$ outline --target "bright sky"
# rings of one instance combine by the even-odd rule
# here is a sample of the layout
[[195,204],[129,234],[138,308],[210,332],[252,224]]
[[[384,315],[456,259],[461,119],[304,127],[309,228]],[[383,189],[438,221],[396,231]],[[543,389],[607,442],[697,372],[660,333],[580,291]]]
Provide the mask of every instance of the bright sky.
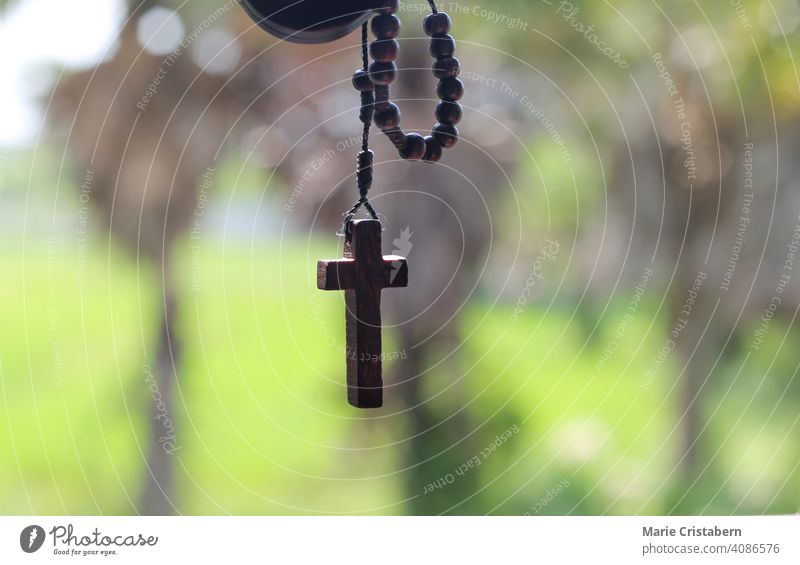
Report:
[[62,66],[90,67],[113,52],[116,37],[124,16],[124,8],[118,0],[22,0],[7,10],[0,20],[0,73],[0,107],[2,111],[0,122],[0,146],[17,146],[35,141],[42,121],[41,111],[33,99],[36,95],[46,92],[48,75],[41,72],[43,68],[51,68],[55,77]]

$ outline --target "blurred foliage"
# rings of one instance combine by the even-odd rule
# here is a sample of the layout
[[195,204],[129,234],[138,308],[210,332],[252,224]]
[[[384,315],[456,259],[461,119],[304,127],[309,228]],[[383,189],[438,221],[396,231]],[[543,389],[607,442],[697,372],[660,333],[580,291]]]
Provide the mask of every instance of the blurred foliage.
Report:
[[[661,336],[645,316],[638,318],[611,361],[599,371],[595,367],[604,345],[589,349],[571,328],[568,310],[533,308],[519,325],[509,325],[511,308],[473,304],[463,322],[467,348],[462,363],[471,369],[463,376],[474,431],[447,454],[428,460],[420,454],[420,484],[410,501],[400,464],[406,432],[403,428],[376,427],[342,407],[342,384],[325,378],[339,372],[340,352],[318,344],[321,338],[316,319],[286,313],[308,311],[309,287],[287,283],[310,278],[305,246],[298,241],[282,248],[282,280],[269,275],[279,258],[274,246],[257,246],[248,251],[218,241],[203,246],[201,289],[194,292],[188,279],[183,286],[189,301],[181,322],[188,352],[180,393],[178,451],[181,511],[188,514],[405,513],[410,511],[513,514],[532,513],[542,497],[566,480],[570,485],[540,510],[542,514],[703,512],[730,513],[792,512],[798,506],[798,445],[786,443],[796,419],[798,395],[794,356],[777,341],[799,339],[798,332],[784,327],[734,387],[720,383],[706,405],[713,406],[707,434],[719,451],[713,468],[693,490],[681,484],[673,463],[677,448],[675,414],[679,407],[669,379],[659,379],[645,391],[638,385]],[[128,514],[135,511],[145,428],[141,407],[148,402],[140,353],[156,339],[141,313],[153,310],[154,295],[143,281],[150,276],[113,246],[93,245],[87,257],[84,282],[76,284],[75,249],[33,237],[25,244],[25,262],[19,249],[0,252],[4,319],[25,323],[0,325],[0,355],[5,426],[0,426],[0,507],[4,513]],[[475,468],[460,477],[455,471],[514,425],[520,430]],[[427,379],[432,404],[452,406],[441,374]],[[338,320],[339,303],[319,300],[320,319]],[[617,304],[601,333],[609,337],[625,306]],[[425,486],[451,473],[457,480],[425,495]],[[365,426],[370,426],[369,448],[363,448]],[[181,263],[189,265],[191,252],[186,248]],[[793,402],[782,400],[789,387]]]
[[[376,426],[344,407],[342,383],[324,377],[338,373],[341,353],[326,342],[323,321],[340,319],[339,301],[316,298],[309,258],[324,255],[328,247],[292,239],[247,246],[208,235],[199,258],[190,241],[184,241],[180,255],[184,303],[180,325],[188,348],[179,398],[179,496],[183,512],[193,514],[402,513],[730,513],[792,512],[798,505],[798,445],[789,443],[800,399],[794,354],[783,342],[800,338],[796,329],[778,326],[740,379],[716,383],[708,402],[708,442],[717,452],[712,467],[696,485],[683,484],[676,471],[678,405],[672,380],[665,375],[648,388],[640,387],[643,374],[663,340],[655,303],[647,302],[602,370],[595,367],[625,311],[624,299],[614,300],[594,341],[586,342],[567,305],[532,305],[518,324],[509,324],[513,308],[473,302],[461,323],[465,344],[463,386],[473,430],[465,439],[447,438],[448,453],[418,454],[420,466],[413,486],[402,467],[408,432],[400,426]],[[20,230],[22,239],[0,251],[0,301],[6,323],[0,326],[0,383],[5,424],[0,429],[0,509],[4,513],[134,513],[146,428],[142,408],[148,401],[142,366],[143,351],[154,346],[155,334],[144,312],[156,312],[151,273],[98,234],[81,261],[76,247]],[[426,396],[445,413],[459,401],[447,395],[452,382],[437,369],[426,380]],[[520,430],[477,466],[460,477],[455,470],[480,453],[512,426]],[[425,494],[426,485],[455,474],[454,483]],[[24,191],[6,190],[3,202],[14,204]],[[73,219],[78,211],[65,202],[58,214]],[[199,260],[199,280],[193,280],[192,267]],[[319,310],[308,316],[310,299]],[[42,166],[40,179],[54,173]],[[725,360],[733,368],[740,358]],[[220,193],[218,206],[229,197]]]
[[[796,440],[800,385],[792,346],[800,337],[793,326],[776,319],[762,348],[753,354],[731,347],[715,372],[702,407],[708,466],[696,481],[678,473],[681,407],[676,387],[680,366],[668,363],[650,387],[641,382],[671,323],[657,302],[645,302],[623,338],[614,338],[629,297],[613,295],[595,330],[596,315],[562,297],[561,302],[532,301],[518,324],[510,324],[514,304],[473,300],[458,325],[464,342],[458,396],[450,395],[453,375],[440,366],[425,378],[425,396],[441,415],[465,410],[472,425],[466,437],[449,437],[437,428],[421,452],[412,453],[416,472],[408,474],[408,423],[398,418],[389,425],[354,414],[344,406],[342,383],[325,377],[340,374],[341,352],[326,341],[326,320],[337,341],[342,335],[340,301],[319,299],[313,289],[313,259],[330,253],[330,242],[272,235],[254,244],[208,231],[199,256],[188,237],[180,243],[181,328],[186,350],[177,411],[180,510],[189,514],[352,513],[397,514],[734,513],[795,512],[800,504],[800,445]],[[74,224],[77,188],[62,180],[59,158],[43,145],[29,185],[30,152],[12,155],[1,200],[5,246],[0,250],[0,305],[0,390],[4,423],[0,430],[0,513],[128,514],[135,511],[147,428],[143,360],[157,338],[153,323],[159,305],[152,272],[98,233],[84,253],[74,246]],[[529,25],[523,32],[470,13],[474,4],[440,3],[453,17],[472,68],[531,78],[540,93],[548,76],[581,107],[583,122],[566,119],[560,127],[572,154],[568,169],[543,128],[518,128],[532,159],[521,159],[515,184],[540,188],[518,194],[522,214],[533,229],[577,237],[606,203],[597,165],[614,159],[620,129],[604,100],[631,96],[631,78],[661,89],[651,58],[653,52],[681,54],[683,40],[702,61],[715,111],[724,118],[748,107],[754,128],[773,118],[764,98],[769,92],[778,121],[797,119],[800,97],[795,59],[798,31],[780,34],[780,20],[766,11],[795,14],[796,2],[743,0],[739,14],[729,2],[689,3],[679,0],[649,4],[634,0],[568,3],[631,63],[622,71],[565,21],[558,1],[509,0],[494,8]],[[213,206],[255,209],[264,173],[231,161],[220,169]],[[425,490],[475,457],[512,426],[520,429],[489,456],[442,488]],[[188,25],[218,3],[205,1],[180,4]],[[596,364],[612,338],[619,349],[601,369]],[[192,280],[194,261],[199,261],[199,284]]]

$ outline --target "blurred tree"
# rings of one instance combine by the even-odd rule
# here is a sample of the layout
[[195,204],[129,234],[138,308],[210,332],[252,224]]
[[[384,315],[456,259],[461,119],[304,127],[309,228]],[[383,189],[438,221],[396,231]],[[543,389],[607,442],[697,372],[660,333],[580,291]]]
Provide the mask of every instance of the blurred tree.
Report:
[[[683,315],[687,295],[700,271],[708,273],[702,296],[675,345],[679,377],[663,373],[680,387],[673,412],[681,424],[680,448],[674,459],[684,469],[676,500],[714,460],[705,396],[711,376],[725,381],[735,377],[720,374],[720,354],[750,341],[741,328],[752,328],[773,296],[800,197],[786,179],[797,178],[799,88],[793,57],[797,35],[780,34],[780,18],[764,14],[758,1],[743,2],[748,12],[772,23],[743,29],[740,14],[724,2],[688,9],[685,2],[668,2],[652,10],[635,0],[609,4],[588,2],[536,3],[519,0],[503,3],[503,10],[527,20],[531,28],[514,32],[470,14],[454,13],[459,38],[469,38],[463,62],[469,73],[462,141],[439,167],[393,162],[392,148],[382,137],[374,137],[378,160],[377,205],[387,216],[387,244],[410,227],[413,289],[386,304],[396,322],[420,315],[398,329],[398,348],[409,355],[388,379],[407,410],[410,434],[404,460],[409,498],[469,458],[486,438],[471,438],[471,415],[457,379],[463,372],[457,352],[461,336],[459,313],[494,236],[511,250],[519,228],[500,205],[521,201],[527,215],[521,257],[534,257],[543,235],[557,236],[564,245],[575,239],[577,269],[571,272],[563,301],[600,309],[609,290],[638,278],[637,268],[656,259],[659,285],[670,293],[662,317],[665,337]],[[278,47],[273,57],[262,56],[266,35],[256,31],[239,36],[240,63],[220,74],[201,71],[187,51],[175,60],[142,110],[139,106],[166,59],[143,51],[136,34],[140,14],[155,6],[179,7],[178,2],[132,2],[117,52],[95,70],[66,73],[54,92],[55,120],[69,127],[68,143],[80,167],[94,171],[93,202],[104,213],[107,226],[135,255],[157,266],[163,299],[155,363],[161,394],[173,412],[180,343],[174,324],[178,295],[171,251],[176,240],[189,228],[203,176],[209,173],[231,123],[238,122],[238,135],[265,134],[257,156],[284,179],[297,179],[312,158],[357,132],[355,96],[347,80],[358,59],[352,37],[335,45]],[[401,79],[395,90],[403,106],[405,126],[421,131],[430,127],[433,85],[419,32],[404,32]],[[318,216],[331,233],[355,193],[342,187],[329,197],[330,186],[352,174],[353,162],[339,158],[318,175],[297,206],[297,224]],[[759,194],[729,292],[717,289],[729,264],[741,214],[743,145],[749,139],[775,139],[756,148]],[[159,445],[162,431],[153,426],[148,451],[148,473],[141,512],[175,512],[174,462]],[[546,161],[552,150],[547,130],[511,95],[477,81],[505,78],[515,91],[529,94],[562,133],[575,162]],[[698,169],[690,187],[679,121],[652,58],[661,53],[685,102]],[[476,474],[441,496],[410,498],[413,513],[438,513],[477,491]],[[571,25],[577,20],[593,26],[599,36],[619,41],[630,68],[618,68]],[[180,8],[186,22],[206,17],[221,3],[203,0]],[[560,182],[562,193],[545,193],[538,161]],[[794,286],[776,314],[792,318],[800,300]],[[515,194],[504,184],[518,167],[524,175],[525,190]],[[250,25],[235,8],[226,22],[237,33]],[[575,178],[580,192],[574,199],[561,198]],[[240,117],[247,107],[258,116],[255,128]],[[476,497],[460,511],[482,512],[482,502]],[[564,3],[578,9],[576,19],[565,20]],[[583,316],[589,332],[597,328],[595,316]],[[685,507],[688,514],[706,503],[693,499]],[[482,212],[485,200],[490,207],[491,229]],[[587,280],[592,284],[585,302],[582,291]],[[332,118],[340,109],[346,124]],[[272,77],[290,77],[273,85]]]
[[[192,59],[188,36],[175,38],[175,46],[168,54],[153,54],[143,48],[139,31],[140,18],[163,3],[156,0],[129,0],[129,16],[119,35],[119,43],[112,57],[91,70],[66,72],[52,93],[52,121],[67,128],[66,143],[79,168],[93,173],[91,201],[104,215],[107,228],[140,260],[156,267],[162,291],[161,318],[154,355],[145,359],[152,364],[162,405],[150,400],[151,410],[146,482],[138,511],[147,514],[163,514],[177,511],[175,496],[175,461],[162,441],[165,436],[163,415],[177,423],[176,384],[181,361],[181,340],[175,328],[180,293],[172,254],[176,240],[190,228],[201,182],[212,183],[227,131],[244,109],[263,70],[261,61],[242,70],[237,63],[223,72],[204,72]],[[214,2],[202,3],[214,14]],[[236,26],[238,12],[226,24]]]

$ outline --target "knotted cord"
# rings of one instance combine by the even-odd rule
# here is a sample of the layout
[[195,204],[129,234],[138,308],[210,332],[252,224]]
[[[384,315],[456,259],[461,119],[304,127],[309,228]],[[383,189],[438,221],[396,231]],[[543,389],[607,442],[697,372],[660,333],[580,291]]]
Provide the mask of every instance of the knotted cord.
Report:
[[[369,134],[374,112],[374,92],[364,90],[361,94],[361,101],[360,120],[363,124],[362,147],[358,156],[357,167],[357,185],[359,193],[359,199],[345,215],[344,224],[344,234],[350,241],[350,223],[362,206],[366,208],[374,220],[379,217],[369,201],[368,193],[373,183],[373,172],[374,154],[369,147]],[[364,72],[368,72],[369,68],[368,37],[368,22],[362,23],[362,59]]]

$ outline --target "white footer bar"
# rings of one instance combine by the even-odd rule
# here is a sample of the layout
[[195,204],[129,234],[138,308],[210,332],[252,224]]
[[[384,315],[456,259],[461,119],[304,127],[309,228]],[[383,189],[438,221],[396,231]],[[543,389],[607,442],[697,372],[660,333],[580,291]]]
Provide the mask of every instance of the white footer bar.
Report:
[[667,518],[611,517],[435,517],[0,517],[0,563],[103,563],[126,564],[187,563],[187,559],[198,559],[200,563],[315,563],[356,565],[510,563],[609,563],[796,564],[800,563],[800,516],[779,517],[687,517]]

